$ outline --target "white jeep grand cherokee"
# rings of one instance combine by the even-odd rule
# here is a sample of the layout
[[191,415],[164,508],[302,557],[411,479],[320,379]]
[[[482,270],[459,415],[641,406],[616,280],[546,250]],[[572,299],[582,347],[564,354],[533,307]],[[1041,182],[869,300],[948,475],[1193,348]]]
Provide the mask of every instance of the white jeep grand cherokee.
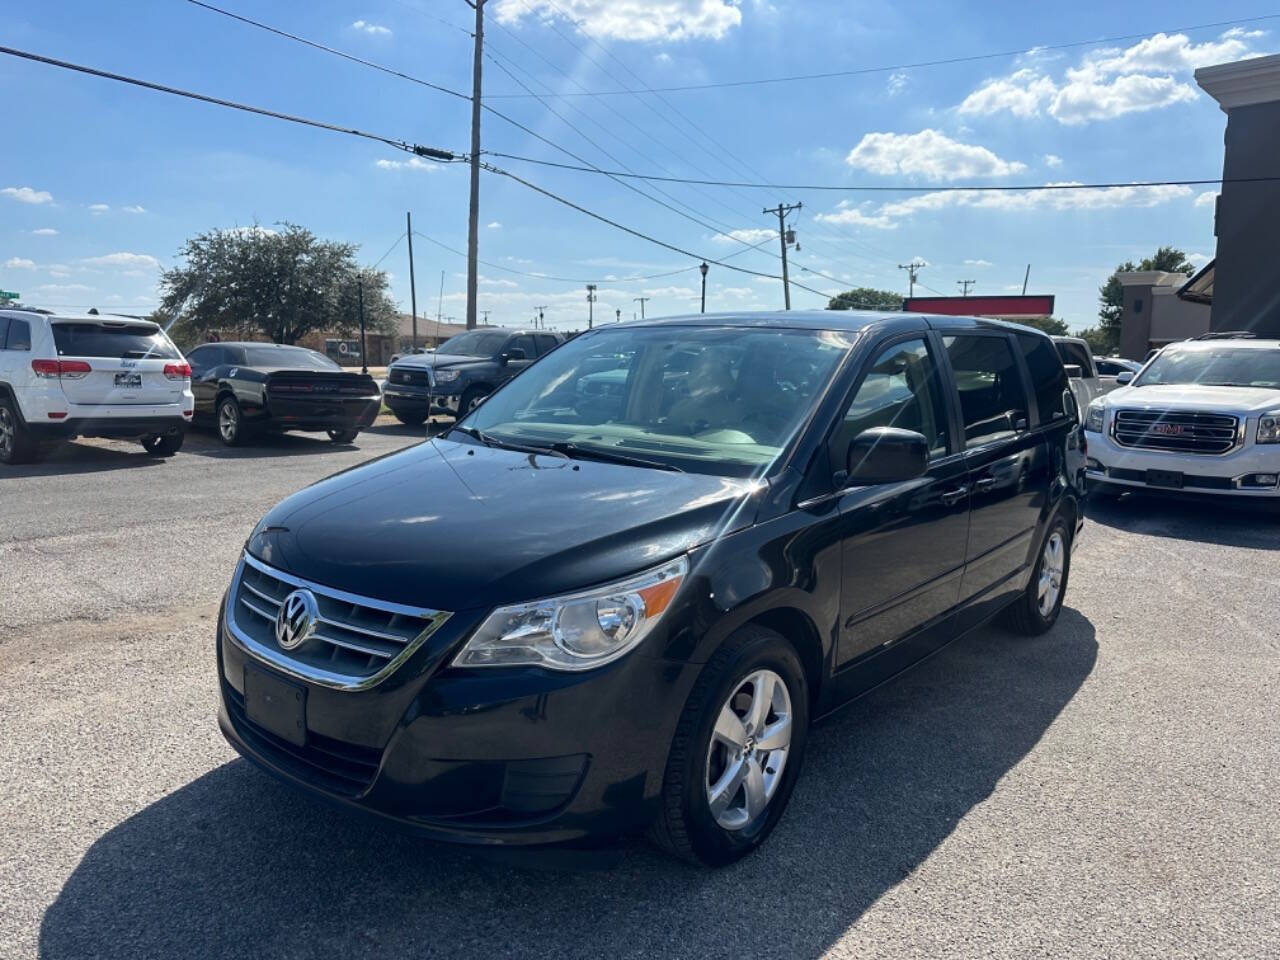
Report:
[[1131,381],[1123,373],[1118,379],[1125,385],[1089,404],[1085,426],[1088,444],[1087,475],[1090,495],[1114,496],[1126,490],[1159,488],[1225,496],[1280,500],[1280,340],[1212,337],[1165,346]]
[[48,311],[14,308],[0,310],[0,464],[30,461],[48,446],[78,436],[135,439],[152,455],[170,456],[181,447],[194,407],[189,364],[157,324],[149,321],[95,314],[53,314]]

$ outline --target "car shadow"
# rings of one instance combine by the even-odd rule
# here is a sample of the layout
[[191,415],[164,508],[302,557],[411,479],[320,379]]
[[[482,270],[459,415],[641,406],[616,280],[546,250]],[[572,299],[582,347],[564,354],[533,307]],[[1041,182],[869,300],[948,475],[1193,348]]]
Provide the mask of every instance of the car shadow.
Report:
[[330,807],[271,779],[241,759],[229,762],[159,800],[106,833],[89,848],[43,917],[39,945],[42,958],[230,957],[495,956],[618,957],[737,955],[757,936],[762,956],[819,957],[881,896],[908,877],[1034,747],[1093,670],[1098,652],[1092,624],[1077,612],[1066,608],[1052,633],[1034,640],[984,627],[815,728],[792,806],[765,847],[720,872],[688,868],[632,840],[609,872],[552,872],[505,864],[436,846]]
[[397,421],[379,422],[367,428],[362,432],[385,436],[425,438],[438,435],[453,425],[455,421],[451,418],[431,419],[421,425],[406,425]]
[[1179,498],[1175,496],[1133,492],[1116,499],[1088,499],[1086,507],[1087,518],[1099,525],[1139,534],[1254,549],[1280,550],[1280,512],[1276,504],[1221,498],[1215,500]]
[[323,433],[269,433],[247,436],[241,446],[227,447],[212,430],[195,427],[188,431],[182,453],[206,458],[227,460],[293,457],[327,454],[359,446],[359,437],[352,445],[335,444]]
[[116,445],[106,446],[93,443],[71,441],[59,444],[35,462],[17,465],[6,465],[0,468],[0,481],[8,479],[48,477],[164,466],[165,459],[147,454],[139,443],[134,443],[125,448]]

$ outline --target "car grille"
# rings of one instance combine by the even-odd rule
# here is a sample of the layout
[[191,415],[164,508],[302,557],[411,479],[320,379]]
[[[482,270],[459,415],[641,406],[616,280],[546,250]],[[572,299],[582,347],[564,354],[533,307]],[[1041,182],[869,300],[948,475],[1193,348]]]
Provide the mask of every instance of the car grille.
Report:
[[[449,616],[447,612],[409,607],[361,597],[305,581],[270,566],[245,553],[237,571],[228,606],[228,621],[236,637],[248,651],[285,671],[333,687],[348,689],[364,688],[377,683],[403,663]],[[293,650],[286,650],[276,641],[276,618],[285,600],[294,590],[308,590],[315,598],[317,612],[314,635]]]
[[431,376],[429,370],[411,370],[391,369],[389,376],[389,383],[405,385],[431,386]]
[[1174,410],[1118,410],[1115,415],[1111,434],[1118,445],[1146,449],[1211,455],[1227,453],[1238,444],[1239,421],[1235,416],[1215,413]]

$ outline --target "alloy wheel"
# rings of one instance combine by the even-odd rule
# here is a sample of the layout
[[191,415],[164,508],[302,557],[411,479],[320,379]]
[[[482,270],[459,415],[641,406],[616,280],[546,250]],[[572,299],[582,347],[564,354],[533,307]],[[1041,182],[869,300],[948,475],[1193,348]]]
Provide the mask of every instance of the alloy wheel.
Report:
[[219,408],[219,429],[222,439],[227,442],[231,442],[235,437],[238,431],[239,421],[239,412],[234,403],[226,402]]
[[1047,539],[1042,555],[1037,592],[1038,608],[1042,617],[1048,617],[1053,612],[1060,594],[1065,566],[1065,546],[1063,536],[1058,530],[1054,530]]
[[780,785],[792,740],[792,710],[790,693],[783,678],[773,671],[765,669],[752,672],[736,685],[719,712],[708,749],[704,781],[706,796],[712,816],[720,827],[730,831],[742,830],[759,821]]

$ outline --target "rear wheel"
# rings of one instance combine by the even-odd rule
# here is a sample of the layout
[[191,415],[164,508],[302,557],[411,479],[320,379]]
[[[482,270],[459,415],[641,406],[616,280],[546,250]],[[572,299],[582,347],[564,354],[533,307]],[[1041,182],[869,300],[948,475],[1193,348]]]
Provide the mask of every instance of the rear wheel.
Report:
[[345,430],[331,430],[327,431],[330,440],[336,444],[350,444],[355,440],[360,431],[355,429]]
[[151,436],[143,438],[141,442],[146,452],[154,456],[167,457],[174,455],[182,448],[186,433],[178,433],[159,436]]
[[751,624],[735,632],[705,666],[683,711],[671,749],[663,782],[661,811],[649,834],[656,843],[675,856],[710,866],[728,865],[752,851],[766,839],[783,814],[800,771],[809,718],[808,690],[803,668],[793,647],[779,633]]
[[8,464],[17,464],[28,463],[37,457],[38,445],[30,435],[20,418],[12,401],[5,397],[0,397],[0,462]]
[[410,426],[421,426],[428,418],[427,413],[414,413],[402,412],[393,410],[393,415],[403,424]]
[[244,427],[242,411],[234,397],[225,396],[218,403],[216,420],[219,437],[226,446],[237,446],[243,443],[244,437]]
[[1070,549],[1071,535],[1064,517],[1058,516],[1054,520],[1046,537],[1029,583],[1022,596],[1007,610],[1006,623],[1017,632],[1032,636],[1043,634],[1052,628],[1059,615],[1066,591],[1070,566]]

